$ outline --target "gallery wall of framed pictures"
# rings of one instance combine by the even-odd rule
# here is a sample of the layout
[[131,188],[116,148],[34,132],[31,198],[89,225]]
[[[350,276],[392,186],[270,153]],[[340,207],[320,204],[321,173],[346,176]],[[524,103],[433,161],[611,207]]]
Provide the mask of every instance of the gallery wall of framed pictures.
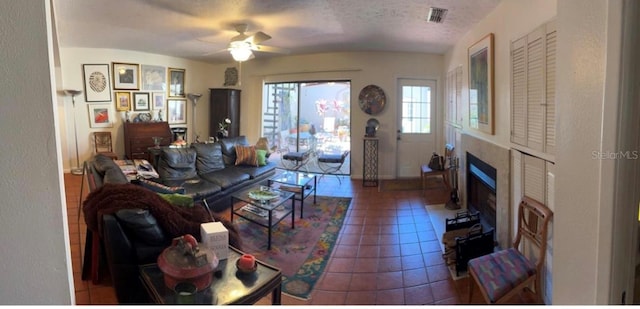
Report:
[[[186,115],[187,109],[185,87],[185,80],[186,70],[181,68],[169,68],[161,65],[151,64],[141,64],[115,61],[110,64],[83,64],[83,75],[85,90],[85,101],[90,104],[87,109],[91,128],[113,127],[115,112],[119,112],[123,121],[168,121],[172,124],[187,124]],[[113,105],[107,103],[112,101],[113,97]]]

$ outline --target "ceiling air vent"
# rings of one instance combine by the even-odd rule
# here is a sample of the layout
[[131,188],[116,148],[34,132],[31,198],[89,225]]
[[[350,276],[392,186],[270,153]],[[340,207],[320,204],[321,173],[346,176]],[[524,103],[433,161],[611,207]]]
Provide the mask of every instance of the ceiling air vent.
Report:
[[448,10],[446,9],[441,8],[431,7],[428,14],[427,19],[428,22],[438,23],[442,23],[446,15]]

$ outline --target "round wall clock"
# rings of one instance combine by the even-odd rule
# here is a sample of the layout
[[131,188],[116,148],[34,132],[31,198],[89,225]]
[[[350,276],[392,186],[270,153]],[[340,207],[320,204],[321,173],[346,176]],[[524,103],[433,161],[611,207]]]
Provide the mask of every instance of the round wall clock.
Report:
[[386,101],[386,97],[384,92],[379,86],[373,85],[369,85],[364,87],[361,91],[359,95],[359,103],[360,109],[364,112],[368,114],[373,115],[380,113],[384,108]]

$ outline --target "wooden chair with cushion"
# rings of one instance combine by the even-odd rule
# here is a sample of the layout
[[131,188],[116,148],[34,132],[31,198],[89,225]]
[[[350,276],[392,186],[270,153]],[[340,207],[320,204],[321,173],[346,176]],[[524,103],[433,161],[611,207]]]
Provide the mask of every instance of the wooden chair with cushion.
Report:
[[[496,252],[473,259],[468,262],[468,269],[472,280],[469,280],[469,301],[471,302],[474,286],[476,282],[486,302],[492,304],[506,303],[514,296],[523,291],[534,292],[538,303],[542,303],[540,280],[540,275],[543,270],[547,246],[548,225],[553,214],[549,208],[537,201],[525,196],[519,205],[518,212],[518,222],[517,233],[512,248]],[[535,291],[531,291],[530,284],[533,283]]]
[[454,151],[454,147],[448,143],[445,147],[444,162],[444,170],[434,170],[430,168],[427,164],[421,165],[421,173],[422,189],[423,191],[427,189],[427,178],[435,176],[442,177],[444,183],[448,190],[452,189],[449,181],[451,160],[453,156]]
[[97,154],[101,154],[113,159],[117,159],[119,157],[113,152],[112,143],[111,132],[94,132],[94,136],[95,152]]

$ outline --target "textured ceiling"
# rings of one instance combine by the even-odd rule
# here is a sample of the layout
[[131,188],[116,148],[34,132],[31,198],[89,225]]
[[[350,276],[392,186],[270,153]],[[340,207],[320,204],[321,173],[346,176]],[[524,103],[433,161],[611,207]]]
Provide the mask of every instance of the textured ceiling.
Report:
[[[61,47],[83,47],[133,50],[212,62],[228,62],[233,60],[228,52],[224,51],[232,37],[238,34],[234,29],[234,24],[245,23],[249,24],[248,35],[261,30],[271,36],[263,45],[289,49],[291,54],[301,54],[336,51],[391,51],[424,52],[442,54],[473,26],[495,8],[501,0],[261,0],[53,0],[59,43]],[[427,23],[426,18],[431,6],[449,9],[443,24]],[[278,55],[258,52],[256,58]]]

